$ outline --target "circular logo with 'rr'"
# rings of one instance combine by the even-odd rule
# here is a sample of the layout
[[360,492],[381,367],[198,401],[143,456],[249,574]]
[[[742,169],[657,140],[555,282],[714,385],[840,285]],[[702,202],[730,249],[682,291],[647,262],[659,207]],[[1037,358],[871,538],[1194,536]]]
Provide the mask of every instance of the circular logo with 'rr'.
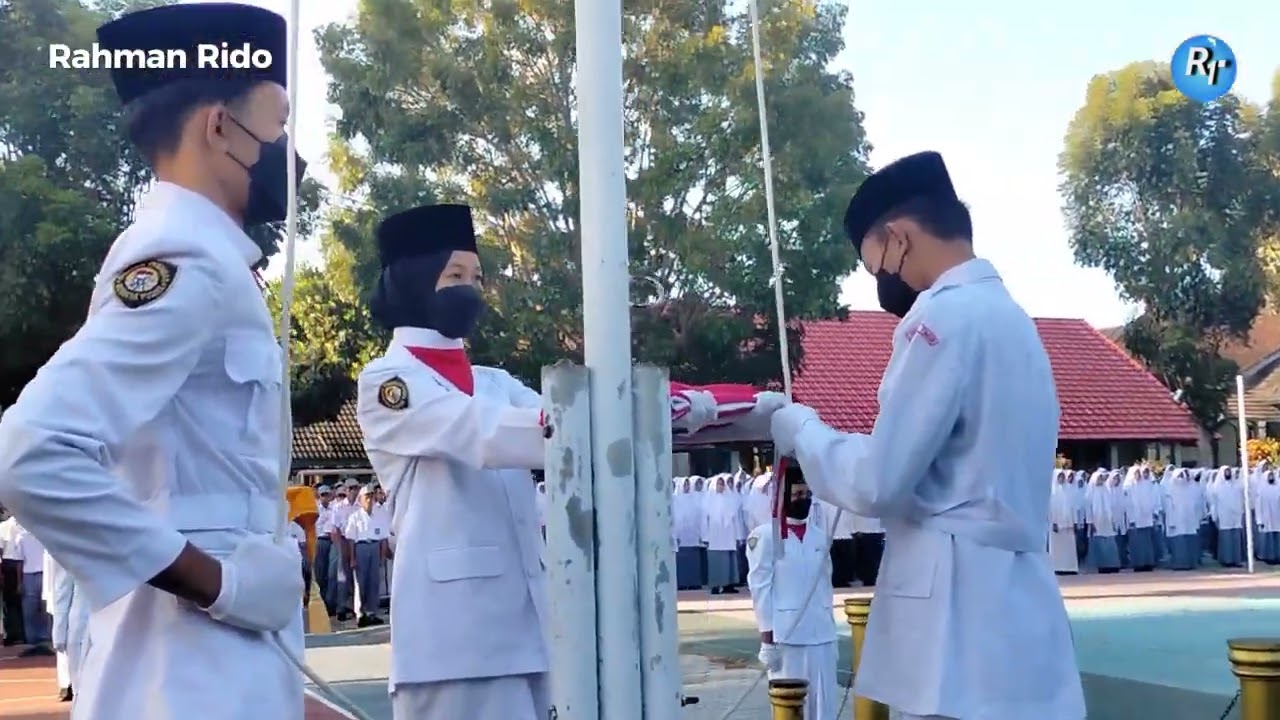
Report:
[[1185,97],[1198,102],[1209,102],[1220,98],[1230,91],[1237,78],[1237,64],[1234,52],[1224,40],[1210,35],[1200,35],[1189,38],[1180,44],[1174,53],[1171,62],[1172,79],[1175,86]]

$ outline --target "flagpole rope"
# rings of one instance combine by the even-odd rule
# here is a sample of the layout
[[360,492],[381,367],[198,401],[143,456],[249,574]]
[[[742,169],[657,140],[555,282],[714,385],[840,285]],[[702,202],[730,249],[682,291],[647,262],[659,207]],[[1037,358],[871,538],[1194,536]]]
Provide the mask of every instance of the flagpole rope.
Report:
[[[287,201],[284,250],[285,264],[281,288],[281,311],[279,321],[279,340],[282,362],[281,409],[281,454],[279,499],[281,504],[275,532],[275,542],[282,543],[289,518],[287,492],[291,470],[292,449],[291,376],[291,358],[290,347],[292,302],[294,293],[298,216],[298,194],[299,182],[296,150],[298,107],[298,56],[300,21],[300,0],[291,0],[289,16],[287,20],[288,35],[287,58],[289,113],[287,128]],[[281,655],[308,679],[333,703],[359,720],[373,720],[354,703],[327,683],[296,654],[285,639],[283,631],[268,634]]]
[[[784,392],[788,400],[793,400],[793,379],[790,359],[787,317],[785,312],[784,287],[785,266],[781,259],[774,199],[772,161],[768,130],[768,121],[764,79],[764,65],[762,57],[758,0],[748,0],[755,81],[760,128],[761,149],[769,240],[773,270],[771,281],[774,291]],[[775,563],[783,554],[782,524],[784,519],[780,510],[785,499],[781,495],[785,488],[784,463],[783,458],[775,458],[773,478],[773,511],[771,520],[773,541],[772,550]],[[727,720],[736,713],[768,675],[767,667],[756,678],[743,694],[720,719]],[[814,575],[802,606],[808,607],[825,575],[825,562]],[[835,537],[834,527],[839,523],[844,511],[837,507],[828,532],[826,552],[828,559]],[[786,639],[774,636],[774,644],[785,644]],[[817,718],[812,720],[838,720],[839,710],[836,718]],[[845,694],[846,701],[852,684],[852,678]],[[794,623],[787,631],[794,631]]]

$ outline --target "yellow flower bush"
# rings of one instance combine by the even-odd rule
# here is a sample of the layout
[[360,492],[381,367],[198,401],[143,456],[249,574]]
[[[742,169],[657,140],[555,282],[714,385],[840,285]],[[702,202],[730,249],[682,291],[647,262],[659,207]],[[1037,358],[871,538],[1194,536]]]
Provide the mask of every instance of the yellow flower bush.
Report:
[[1256,438],[1247,440],[1247,450],[1251,467],[1264,460],[1273,466],[1280,462],[1280,439],[1274,438]]

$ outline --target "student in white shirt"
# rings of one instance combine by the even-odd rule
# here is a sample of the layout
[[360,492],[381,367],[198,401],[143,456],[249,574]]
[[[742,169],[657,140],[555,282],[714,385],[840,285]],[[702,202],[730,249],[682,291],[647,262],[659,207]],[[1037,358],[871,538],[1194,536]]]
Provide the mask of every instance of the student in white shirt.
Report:
[[337,499],[334,503],[335,508],[333,521],[335,528],[334,537],[340,549],[333,554],[334,562],[332,568],[336,579],[335,602],[337,620],[344,621],[351,619],[354,605],[353,591],[354,587],[352,558],[355,556],[344,532],[347,521],[357,506],[357,495],[360,488],[359,482],[349,477],[340,484]]
[[334,501],[332,489],[327,485],[321,485],[317,487],[318,502],[318,515],[315,526],[316,540],[316,548],[313,572],[329,618],[335,618],[337,611],[336,603],[337,589],[336,564],[333,559],[334,549],[334,536],[338,530],[335,524],[336,505]]
[[312,572],[306,548],[306,530],[295,520],[288,523],[286,530],[289,536],[297,543],[301,557],[301,572],[304,584],[304,590],[303,601],[304,607],[309,604]]
[[383,620],[377,615],[379,607],[383,558],[387,550],[386,546],[389,530],[385,515],[374,510],[374,490],[367,485],[358,491],[356,508],[347,519],[344,528],[344,534],[349,544],[351,556],[347,565],[354,568],[353,577],[355,588],[355,611],[358,616],[358,627],[383,624]]
[[50,619],[43,599],[44,591],[43,580],[45,548],[35,536],[24,530],[18,533],[16,543],[22,571],[21,596],[22,600],[22,614],[27,643],[32,646],[22,653],[23,657],[38,656],[53,656],[54,652],[50,648]]
[[21,529],[14,517],[10,516],[0,523],[0,582],[0,603],[2,603],[4,636],[3,645],[7,647],[25,643],[25,636],[23,622],[21,587],[21,563],[16,539]]

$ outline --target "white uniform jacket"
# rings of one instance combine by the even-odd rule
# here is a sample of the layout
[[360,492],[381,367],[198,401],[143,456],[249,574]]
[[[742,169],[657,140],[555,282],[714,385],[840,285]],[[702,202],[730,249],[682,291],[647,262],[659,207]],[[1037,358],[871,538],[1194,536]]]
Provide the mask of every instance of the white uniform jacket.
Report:
[[784,539],[784,552],[775,559],[772,523],[755,529],[747,538],[748,584],[758,628],[762,632],[772,632],[775,645],[816,645],[835,642],[836,630],[832,609],[831,576],[832,571],[828,549],[828,536],[822,522],[807,523],[803,541],[793,534]]
[[[280,486],[282,365],[269,311],[250,269],[262,253],[239,226],[209,200],[182,187],[161,182],[141,201],[133,224],[113,244],[97,278],[86,323],[49,360],[0,420],[0,499],[73,577],[91,607],[88,648],[72,716],[78,720],[253,720],[303,717],[303,679],[268,638],[225,625],[145,583],[173,562],[187,541],[217,556],[225,556],[249,533],[270,534],[284,511]],[[298,618],[286,641],[302,650],[301,597]]]
[[462,344],[426,329],[398,328],[385,355],[369,363],[359,377],[358,419],[372,466],[387,494],[398,551],[393,573],[391,690],[402,684],[547,672],[550,666],[543,631],[546,599],[540,556],[542,542],[530,469],[541,469],[545,458],[540,396],[500,369],[473,367],[474,395],[470,397],[411,354],[405,347],[461,348]]
[[881,518],[885,532],[885,549],[855,692],[910,714],[993,720],[1080,720],[1086,713],[1064,604],[1046,552],[1050,486],[1057,440],[1059,410],[1050,364],[1034,323],[1010,296],[993,267],[984,260],[972,260],[948,271],[923,293],[895,331],[892,354],[878,394],[880,411],[871,435],[841,433],[823,424],[811,410],[784,408],[775,420],[775,440],[792,442],[813,494],[859,515]]

